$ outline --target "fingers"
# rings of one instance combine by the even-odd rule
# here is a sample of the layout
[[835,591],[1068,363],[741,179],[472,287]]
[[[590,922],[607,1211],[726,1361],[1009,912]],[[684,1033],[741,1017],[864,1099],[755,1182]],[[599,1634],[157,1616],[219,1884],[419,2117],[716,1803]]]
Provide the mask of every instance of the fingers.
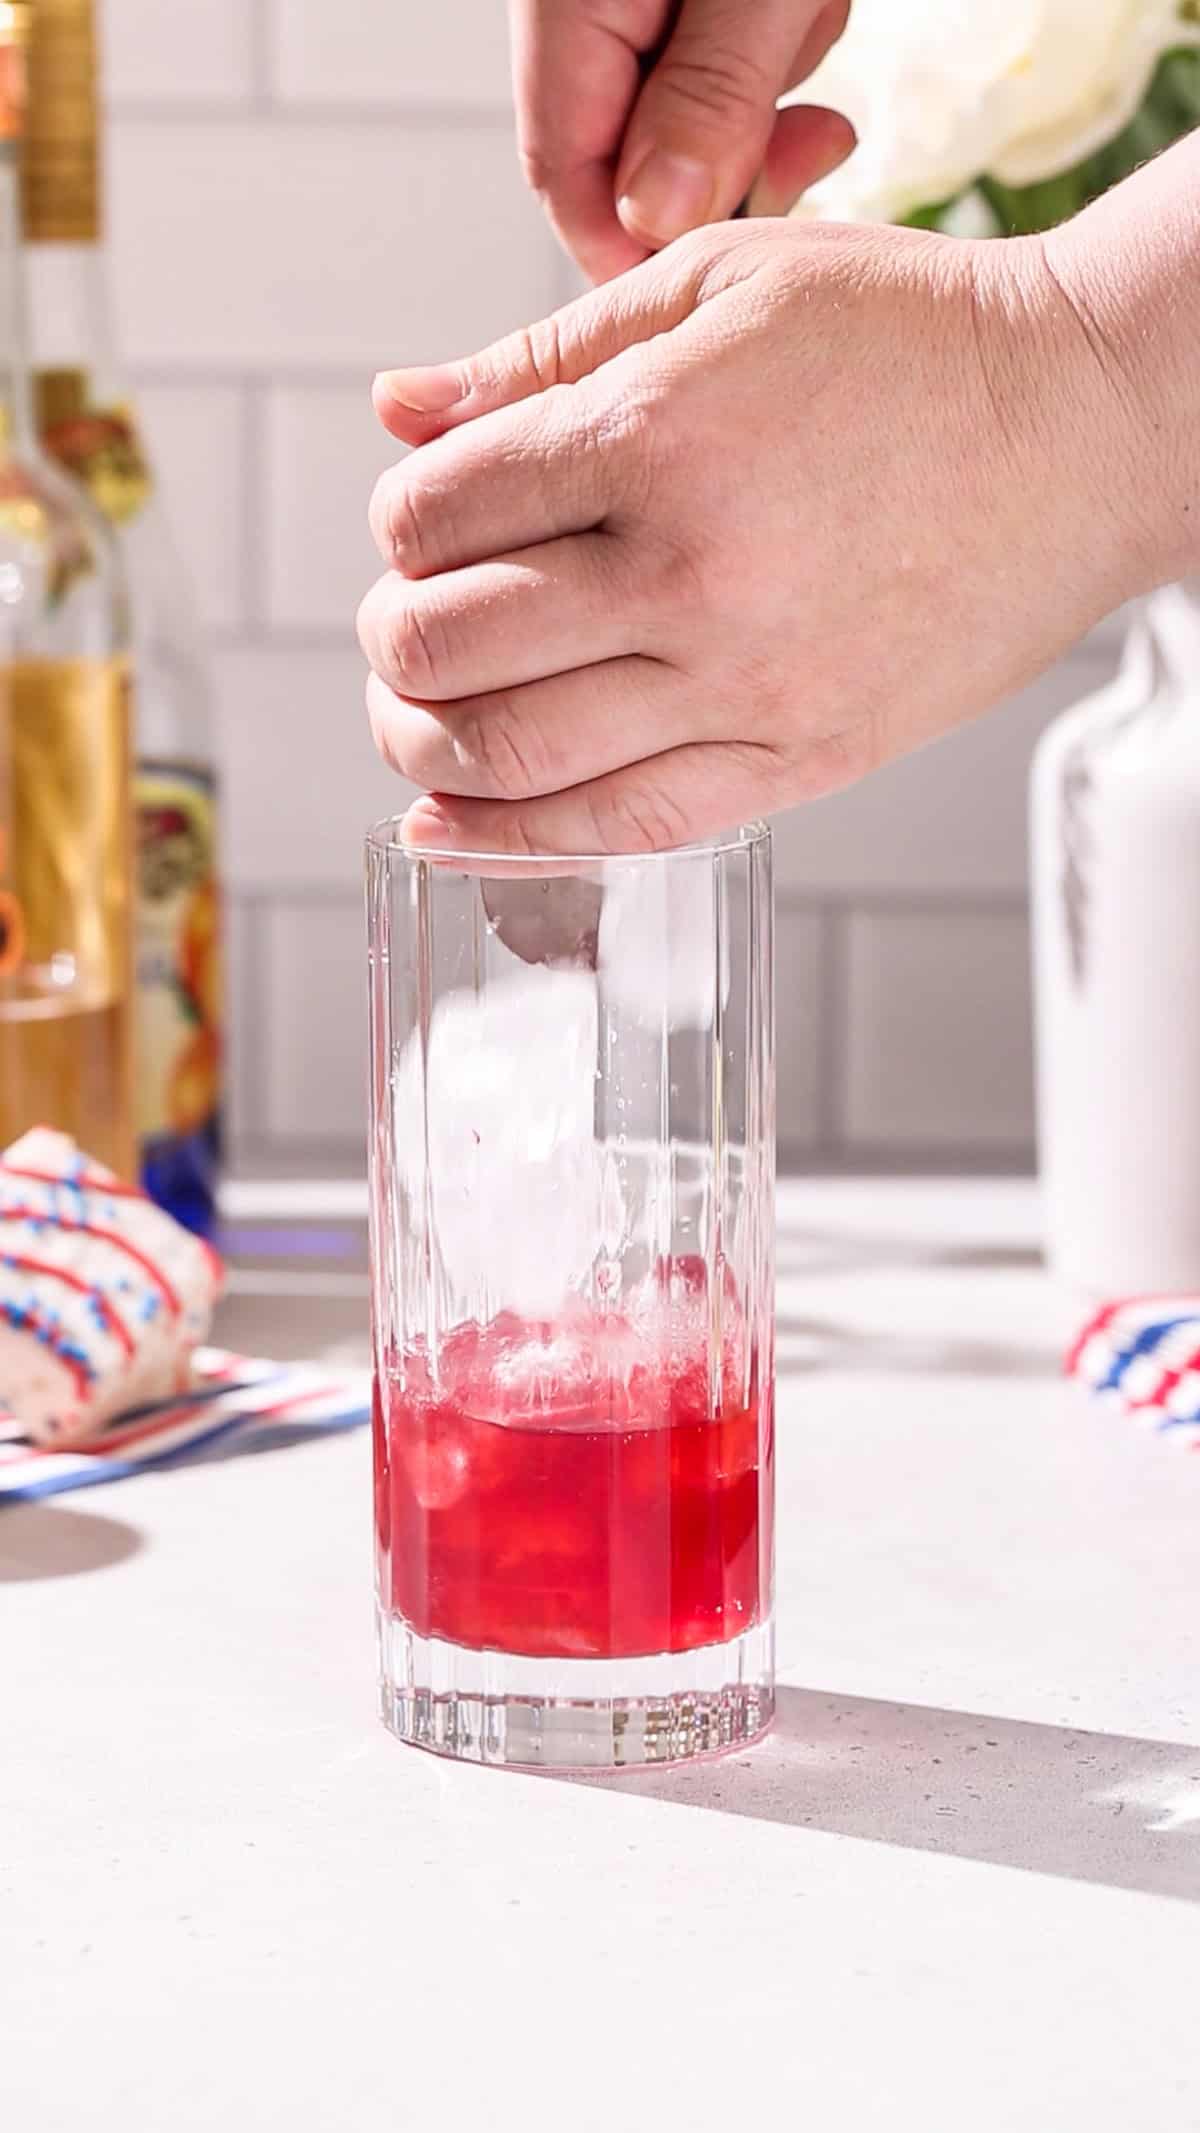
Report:
[[[772,135],[773,106],[781,91],[806,79],[844,28],[850,0],[712,0],[608,0],[510,0],[518,141],[527,179],[543,200],[553,227],[593,281],[607,282],[689,227],[730,214],[756,181]],[[820,161],[818,124],[809,150],[801,154],[799,133],[791,120],[785,138],[796,172],[779,171],[755,206],[774,213],[774,199],[792,198],[837,163]],[[675,32],[655,59],[674,18]],[[653,62],[645,88],[642,73]]]
[[830,11],[817,0],[762,0],[750,11],[743,0],[685,0],[675,30],[641,92],[625,132],[617,172],[617,211],[624,228],[639,242],[656,250],[696,226],[730,216],[748,192],[761,167],[774,124],[776,100],[793,79],[799,29],[805,51],[819,18]]
[[849,18],[851,0],[824,0],[802,39],[800,47],[794,59],[787,87],[798,87],[813,72],[844,32]]
[[749,196],[752,215],[785,215],[803,193],[839,168],[857,145],[854,126],[841,113],[822,107],[802,105],[787,108],[779,112],[764,154],[762,167]]
[[499,802],[438,794],[415,802],[403,821],[403,838],[414,848],[435,851],[487,852],[511,858],[539,854],[583,857],[670,849],[728,828],[773,806],[779,788],[779,766],[771,750],[703,742],[674,748],[589,782],[524,802]]
[[644,608],[624,546],[607,533],[598,532],[561,540],[481,564],[414,581],[390,570],[366,595],[357,617],[360,643],[373,670],[392,691],[427,702],[445,702],[523,684],[646,647]]
[[595,779],[636,762],[646,751],[680,746],[719,730],[722,708],[715,696],[699,702],[694,684],[674,669],[652,659],[634,656],[616,659],[514,688],[434,707],[402,700],[373,675],[368,684],[368,714],[375,743],[389,765],[411,782],[441,794],[482,801],[525,802]]
[[369,511],[371,529],[385,563],[413,579],[425,578],[595,528],[623,499],[644,493],[648,457],[637,410],[607,412],[580,397],[587,389],[563,387],[524,405],[487,414],[416,451],[378,480]]
[[386,429],[402,441],[416,446],[487,413],[544,392],[556,385],[578,383],[624,350],[680,323],[694,306],[701,283],[700,262],[695,258],[674,257],[669,261],[650,260],[619,282],[585,295],[533,325],[518,330],[472,356],[439,366],[398,369],[380,373],[373,385],[373,404]]
[[[785,215],[803,193],[839,168],[858,143],[854,127],[844,115],[821,106],[793,104],[778,112],[764,155],[762,167],[749,195],[752,214]],[[792,89],[804,83],[844,31],[848,19],[850,0],[828,0],[809,27],[790,66],[785,86]]]
[[537,192],[559,237],[593,281],[606,281],[636,263],[647,252],[622,226],[614,206],[613,173],[625,125],[640,86],[639,50],[654,43],[668,15],[667,0],[633,0],[601,10],[574,0],[510,0],[514,87],[520,155],[528,181]]

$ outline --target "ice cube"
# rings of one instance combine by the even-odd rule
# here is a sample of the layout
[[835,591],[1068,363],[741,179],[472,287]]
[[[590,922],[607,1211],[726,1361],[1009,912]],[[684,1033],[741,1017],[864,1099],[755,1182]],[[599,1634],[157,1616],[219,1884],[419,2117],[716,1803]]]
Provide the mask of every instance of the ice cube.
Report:
[[710,1360],[714,1340],[720,1340],[721,1403],[724,1410],[741,1400],[746,1354],[746,1327],[735,1276],[727,1263],[721,1265],[718,1296],[713,1296],[707,1264],[699,1253],[663,1258],[639,1286],[631,1300],[631,1317],[643,1355],[652,1358],[669,1383],[669,1400],[675,1420],[700,1420],[714,1412],[713,1371]]
[[[610,1009],[651,1030],[707,1029],[712,1025],[715,1007],[718,948],[713,862],[708,853],[674,855],[670,862],[615,870],[605,889],[598,936],[598,965]],[[730,973],[726,954],[721,973],[723,999],[728,997]]]
[[438,1256],[454,1293],[481,1319],[505,1307],[529,1317],[550,1317],[568,1293],[583,1286],[602,1233],[602,1164],[594,1129],[598,1015],[596,983],[593,973],[533,966],[475,992],[456,991],[439,998],[432,1015],[426,1052],[415,1032],[398,1060],[393,1087],[398,1164],[410,1203],[409,1224],[423,1220],[428,1142],[429,1202]]
[[621,1428],[630,1418],[630,1377],[640,1351],[628,1322],[618,1317],[597,1316],[582,1308],[562,1320],[541,1326],[519,1325],[504,1333],[490,1328],[486,1344],[496,1419],[509,1421],[542,1420],[564,1428]]
[[463,1497],[473,1480],[467,1429],[452,1412],[433,1404],[396,1405],[391,1421],[391,1446],[394,1459],[403,1467],[416,1502],[427,1511],[444,1511]]

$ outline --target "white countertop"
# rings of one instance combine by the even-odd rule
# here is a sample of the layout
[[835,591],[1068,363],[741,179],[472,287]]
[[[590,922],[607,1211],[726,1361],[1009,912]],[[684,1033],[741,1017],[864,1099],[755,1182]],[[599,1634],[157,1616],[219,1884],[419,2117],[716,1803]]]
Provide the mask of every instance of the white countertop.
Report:
[[[691,1771],[574,1782],[451,1766],[398,1746],[375,1720],[367,1434],[186,1469],[0,1513],[0,2121],[14,2133],[387,2133],[424,2121],[454,2133],[823,2125],[890,2133],[1173,2133],[1200,2123],[1200,1460],[1089,1409],[1055,1375],[1064,1320],[1035,1263],[1035,1198],[1027,1185],[818,1183],[780,1194],[780,1719],[773,1739],[751,1754]],[[365,1350],[365,1301],[354,1270],[333,1279],[242,1281],[225,1337],[293,1352]]]

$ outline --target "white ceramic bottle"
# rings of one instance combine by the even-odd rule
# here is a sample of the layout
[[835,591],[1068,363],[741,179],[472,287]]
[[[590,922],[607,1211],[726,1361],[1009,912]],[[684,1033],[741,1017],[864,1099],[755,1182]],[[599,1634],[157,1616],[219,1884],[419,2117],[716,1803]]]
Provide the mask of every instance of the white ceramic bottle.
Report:
[[1121,670],[1113,685],[1057,719],[1038,745],[1032,777],[1032,875],[1040,1148],[1048,1261],[1062,1281],[1086,1297],[1200,1289],[1200,580],[1159,590],[1144,603],[1131,629]]

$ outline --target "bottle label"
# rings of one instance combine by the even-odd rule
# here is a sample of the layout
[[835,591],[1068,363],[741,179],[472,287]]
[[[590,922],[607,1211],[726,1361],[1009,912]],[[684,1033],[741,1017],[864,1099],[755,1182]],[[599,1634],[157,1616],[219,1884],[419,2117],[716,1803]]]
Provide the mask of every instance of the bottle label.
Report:
[[39,1123],[70,1132],[90,1155],[132,1175],[130,740],[128,670],[123,659],[19,660],[0,671],[0,1060],[0,1145]]
[[138,1121],[147,1184],[158,1198],[195,1226],[204,1226],[205,1208],[210,1217],[218,1156],[223,1006],[222,943],[216,848],[216,801],[214,781],[207,771],[181,763],[142,762],[135,776],[137,851],[136,969],[137,981]]
[[87,373],[72,369],[39,370],[35,379],[38,426],[45,449],[88,491],[97,507],[111,523],[121,528],[137,517],[152,492],[152,476],[140,440],[132,408],[121,402],[105,409],[89,404]]

